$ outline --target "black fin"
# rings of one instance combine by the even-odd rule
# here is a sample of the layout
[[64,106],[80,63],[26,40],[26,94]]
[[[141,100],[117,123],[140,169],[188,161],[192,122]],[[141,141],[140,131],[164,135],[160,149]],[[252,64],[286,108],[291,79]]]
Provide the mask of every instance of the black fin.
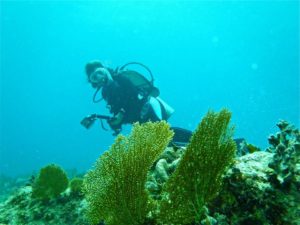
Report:
[[189,142],[192,135],[192,131],[185,129],[177,127],[171,127],[171,128],[174,132],[173,141],[172,139],[172,144],[178,146],[186,146]]

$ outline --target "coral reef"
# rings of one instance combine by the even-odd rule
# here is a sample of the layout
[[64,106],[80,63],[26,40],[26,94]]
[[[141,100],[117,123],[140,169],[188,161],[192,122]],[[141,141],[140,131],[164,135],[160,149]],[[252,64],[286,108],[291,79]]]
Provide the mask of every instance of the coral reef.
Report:
[[[242,152],[242,156],[237,155],[229,169],[225,170],[231,161],[234,154],[234,144],[232,138],[232,130],[228,125],[231,114],[225,110],[218,113],[209,113],[202,121],[188,146],[179,148],[175,146],[165,148],[172,134],[166,123],[147,123],[143,125],[135,125],[132,132],[128,137],[118,136],[111,148],[98,159],[94,168],[88,172],[84,179],[84,190],[87,196],[81,195],[82,180],[74,175],[68,189],[58,194],[51,194],[46,198],[35,198],[33,192],[37,186],[39,177],[28,182],[22,178],[22,188],[19,183],[4,177],[5,184],[0,187],[7,187],[16,190],[7,200],[0,203],[0,224],[15,225],[23,224],[34,225],[50,224],[61,225],[71,224],[75,225],[102,224],[101,219],[105,220],[105,224],[147,225],[172,224],[193,225],[197,224],[242,225],[256,224],[269,225],[300,225],[300,156],[299,152],[300,140],[299,130],[285,121],[280,121],[277,125],[280,130],[277,134],[269,136],[270,147],[265,151],[260,151],[256,148],[249,151],[249,146]],[[7,194],[6,189],[1,192]]]
[[[2,202],[6,200],[10,195],[16,191],[21,187],[22,187],[28,183],[30,182],[31,183],[32,181],[28,181],[28,176],[11,177],[7,176],[3,174],[0,174],[0,202]],[[30,178],[30,180],[34,179],[32,178]]]
[[70,188],[71,194],[75,196],[78,196],[83,195],[83,179],[78,177],[74,177],[70,182],[69,186]]
[[[232,161],[235,154],[236,146],[232,138],[233,130],[229,125],[231,113],[224,109],[220,113],[208,112],[193,135],[190,143],[179,161],[180,151],[171,151],[167,149],[156,163],[151,186],[151,182],[147,182],[147,188],[160,189],[157,184],[166,182],[161,194],[163,198],[159,201],[152,201],[145,189],[146,179],[148,170],[167,145],[171,137],[171,132],[165,122],[155,123],[147,123],[143,125],[135,125],[131,135],[127,138],[119,136],[109,151],[103,154],[97,162],[94,170],[90,171],[85,178],[84,188],[89,206],[89,212],[88,216],[93,224],[97,224],[102,219],[108,224],[144,224],[147,214],[154,222],[158,218],[164,223],[186,224],[195,221],[199,221],[202,215],[203,208],[208,201],[215,197],[221,185],[222,176],[226,169]],[[173,175],[168,177],[180,162]],[[168,161],[173,161],[169,166]]]
[[86,201],[82,198],[75,198],[71,195],[69,189],[56,198],[53,198],[46,202],[41,200],[32,198],[32,186],[26,186],[21,188],[17,191],[10,197],[4,202],[0,203],[0,224],[5,225],[51,225],[87,225],[89,224],[87,220],[84,215],[86,210]]
[[248,142],[243,138],[237,138],[239,139],[234,139],[236,143],[237,147],[236,156],[239,157],[246,155],[250,153],[255,153],[253,152],[261,151],[261,149],[254,145],[250,143],[246,143]]
[[161,198],[161,194],[162,188],[164,184],[168,179],[171,174],[173,173],[179,162],[184,151],[185,151],[185,147],[178,148],[176,147],[167,147],[154,164],[148,174],[147,182],[146,183],[146,187],[150,194],[153,199],[160,200]]
[[275,224],[296,225],[300,225],[300,188],[299,184],[300,176],[299,131],[285,121],[279,121],[278,125],[280,132],[269,137],[269,142],[271,146],[266,151],[249,154],[236,159],[234,166],[229,170],[224,179],[226,183],[219,196],[210,206],[211,212],[216,219],[222,215],[222,221],[217,222],[224,224]]
[[58,166],[53,164],[50,164],[41,169],[36,179],[34,180],[32,192],[32,197],[35,198],[39,198],[45,200],[49,200],[49,199],[58,197],[68,186],[68,179],[66,174],[61,167]]
[[270,168],[268,168],[268,163],[272,158],[272,154],[265,152],[256,152],[254,153],[243,156],[237,159],[233,167],[229,170],[224,178],[224,186],[219,195],[209,206],[213,217],[218,218],[219,214],[225,215],[223,218],[222,224],[270,224],[267,218],[272,212],[268,216],[267,212],[267,206],[275,210],[274,205],[271,200],[265,201],[269,198],[270,199],[273,193],[272,187],[268,181],[268,175],[272,172]]
[[233,128],[229,126],[231,115],[230,111],[223,110],[218,113],[208,112],[194,133],[180,161],[178,166],[173,174],[166,183],[163,189],[163,197],[160,206],[160,220],[165,224],[169,223],[176,224],[187,224],[195,221],[198,222],[203,218],[204,206],[216,196],[221,186],[222,176],[225,172],[227,167],[231,164],[235,155],[236,147],[235,143],[232,137],[233,133]]
[[299,188],[300,186],[300,180],[296,180],[296,174],[300,172],[299,168],[300,164],[300,135],[299,130],[293,127],[293,126],[282,120],[277,125],[281,131],[276,134],[276,136],[272,135],[269,138],[269,142],[272,146],[267,149],[268,152],[275,152],[272,162],[268,166],[274,170],[273,176],[271,176],[271,181],[273,185],[279,188],[284,189],[291,189],[291,185],[294,184]]
[[266,150],[274,153],[272,160],[269,164],[269,167],[273,169],[273,173],[269,177],[269,181],[272,185],[274,189],[278,191],[278,195],[282,195],[281,199],[282,204],[286,211],[286,215],[282,218],[285,224],[291,223],[292,224],[300,224],[300,156],[300,134],[299,130],[292,125],[290,125],[287,121],[281,120],[277,125],[280,130],[276,135],[277,136],[271,135],[269,138],[269,142],[272,146]]
[[103,219],[107,225],[138,225],[143,224],[150,209],[152,204],[148,193],[145,188],[147,177],[147,173],[154,162],[166,147],[173,134],[166,122],[159,122],[153,123],[149,122],[142,125],[135,124],[129,137],[125,137],[120,135],[116,138],[115,142],[108,151],[103,154],[98,160],[93,170],[89,171],[85,177],[84,182],[84,190],[88,205],[88,216],[92,224],[98,224]]

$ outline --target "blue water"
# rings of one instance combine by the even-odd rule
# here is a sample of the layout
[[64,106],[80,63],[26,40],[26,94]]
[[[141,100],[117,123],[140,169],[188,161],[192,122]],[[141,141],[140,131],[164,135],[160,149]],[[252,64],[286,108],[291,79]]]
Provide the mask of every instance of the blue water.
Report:
[[299,1],[293,1],[206,1],[107,1],[95,2],[65,1],[1,1],[1,56],[0,173],[15,175],[30,173],[49,163],[56,163],[67,169],[77,168],[79,172],[89,169],[99,155],[113,143],[114,138],[110,133],[101,129],[99,123],[88,131],[78,123],[86,115],[93,112],[108,114],[104,102],[97,104],[92,103],[93,90],[87,82],[83,67],[90,60],[99,59],[108,66],[115,67],[131,61],[141,62],[150,67],[155,77],[155,83],[160,89],[162,98],[176,110],[169,122],[173,125],[193,130],[209,109],[217,111],[224,107],[229,108],[233,113],[232,122],[236,126],[235,137],[244,137],[251,143],[263,148],[268,147],[267,138],[269,134],[277,132],[276,123],[281,119],[287,120],[300,127],[299,94]]

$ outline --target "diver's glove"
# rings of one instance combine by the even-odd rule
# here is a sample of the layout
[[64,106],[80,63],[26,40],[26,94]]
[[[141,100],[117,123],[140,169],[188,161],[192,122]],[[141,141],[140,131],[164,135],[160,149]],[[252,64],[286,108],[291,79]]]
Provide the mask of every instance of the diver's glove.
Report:
[[81,122],[80,122],[82,126],[83,126],[88,129],[93,125],[97,118],[97,114],[92,114],[90,115],[89,115],[83,118]]

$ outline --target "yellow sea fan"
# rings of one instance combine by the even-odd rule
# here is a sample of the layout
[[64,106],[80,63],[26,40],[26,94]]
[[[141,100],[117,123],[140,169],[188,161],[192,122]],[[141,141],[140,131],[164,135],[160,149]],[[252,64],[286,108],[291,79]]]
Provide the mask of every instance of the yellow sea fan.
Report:
[[194,133],[180,162],[174,173],[166,183],[163,189],[164,193],[160,208],[160,220],[165,224],[188,224],[194,222],[199,222],[203,213],[203,208],[207,202],[213,199],[218,192],[221,186],[222,176],[234,157],[236,149],[235,143],[232,137],[233,133],[233,128],[229,126],[231,115],[229,111],[224,109],[218,113],[208,112],[201,122],[197,129]]
[[162,121],[154,123],[150,122],[141,125],[134,124],[131,134],[127,137],[120,135],[116,138],[115,142],[108,151],[103,154],[97,161],[93,169],[86,174],[84,181],[84,190],[88,205],[88,217],[93,224],[97,224],[103,219],[107,225],[137,225],[143,223],[149,210],[150,200],[148,193],[145,189],[145,185],[147,177],[147,172],[154,162],[163,151],[174,134],[169,128],[167,123]]

